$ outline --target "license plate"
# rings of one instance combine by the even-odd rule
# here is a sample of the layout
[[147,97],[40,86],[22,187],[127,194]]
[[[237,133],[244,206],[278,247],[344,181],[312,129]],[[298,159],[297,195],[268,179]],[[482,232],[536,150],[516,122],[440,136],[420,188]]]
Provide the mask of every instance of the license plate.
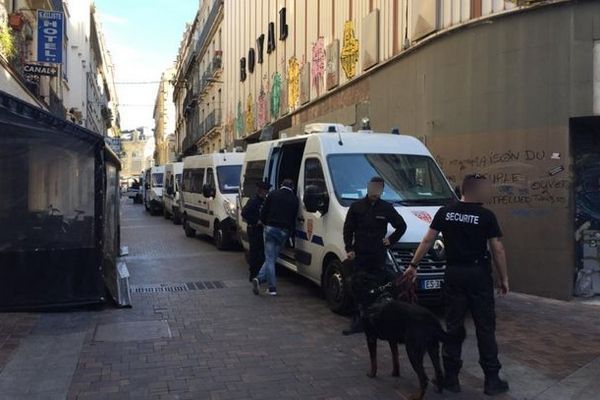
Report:
[[441,279],[425,279],[427,280],[422,280],[420,284],[420,288],[424,290],[432,290],[441,289],[443,280]]

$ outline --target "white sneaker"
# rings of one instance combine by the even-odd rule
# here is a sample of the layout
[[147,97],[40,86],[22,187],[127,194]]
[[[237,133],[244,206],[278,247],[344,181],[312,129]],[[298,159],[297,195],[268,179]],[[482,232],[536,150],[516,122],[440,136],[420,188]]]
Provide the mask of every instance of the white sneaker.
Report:
[[277,296],[277,291],[271,291],[270,289],[266,289],[265,292],[265,294],[272,296]]
[[256,278],[255,277],[252,281],[252,290],[255,295],[259,295],[260,293],[260,281]]

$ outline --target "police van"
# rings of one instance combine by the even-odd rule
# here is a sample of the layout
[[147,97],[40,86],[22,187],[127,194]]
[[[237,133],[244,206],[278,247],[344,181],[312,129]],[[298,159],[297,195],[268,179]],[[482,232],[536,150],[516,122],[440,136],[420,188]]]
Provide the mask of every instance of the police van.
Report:
[[153,166],[155,167],[148,168],[145,173],[144,198],[144,203],[146,210],[152,215],[157,215],[162,212],[163,204],[163,190],[165,166]]
[[240,174],[244,157],[244,153],[216,153],[204,155],[192,156],[184,158],[182,185],[181,192],[182,214],[182,223],[186,236],[193,237],[197,234],[206,235],[212,237],[217,248],[221,250],[229,249],[238,243],[237,228],[235,222],[237,213],[236,206],[236,196],[239,190]]
[[[280,254],[279,263],[321,286],[331,309],[336,312],[346,312],[351,304],[342,262],[346,257],[343,235],[343,226],[346,214],[351,203],[366,196],[368,181],[376,175],[385,179],[385,189],[381,198],[392,203],[405,220],[408,228],[401,241],[389,249],[388,263],[398,271],[403,271],[427,230],[434,215],[440,207],[456,201],[456,195],[434,159],[423,143],[411,136],[362,132],[354,133],[348,126],[320,123],[306,126],[304,135],[248,145],[243,165],[238,210],[242,207],[255,192],[257,181],[265,180],[277,188],[283,179],[290,178],[297,182],[297,192],[300,203],[294,240]],[[436,300],[440,298],[445,268],[443,244],[440,238],[420,265],[417,292],[421,300]],[[248,250],[247,225],[238,214],[238,224],[243,246]]]
[[180,192],[183,170],[183,162],[177,162],[175,163],[169,163],[165,165],[165,186],[163,196],[163,214],[166,219],[172,219],[174,224],[181,224],[180,199]]

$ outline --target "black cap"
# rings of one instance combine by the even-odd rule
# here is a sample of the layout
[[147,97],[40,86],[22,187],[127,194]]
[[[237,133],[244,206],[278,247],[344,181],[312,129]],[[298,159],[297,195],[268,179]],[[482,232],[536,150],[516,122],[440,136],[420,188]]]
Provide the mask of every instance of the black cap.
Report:
[[269,190],[271,188],[271,184],[267,182],[261,181],[259,182],[257,182],[256,185],[259,189]]
[[384,185],[384,179],[379,176],[375,176],[371,178],[370,183],[378,183]]

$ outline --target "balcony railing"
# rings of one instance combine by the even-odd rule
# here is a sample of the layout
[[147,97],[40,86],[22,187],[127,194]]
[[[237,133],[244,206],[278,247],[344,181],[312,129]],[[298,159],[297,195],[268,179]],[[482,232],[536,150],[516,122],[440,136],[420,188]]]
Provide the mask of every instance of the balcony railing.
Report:
[[190,151],[195,144],[203,137],[222,125],[222,114],[220,109],[215,109],[199,124],[195,124],[195,116],[191,116],[188,120],[186,135],[182,143],[182,149],[184,154],[190,154]]
[[195,92],[196,91],[191,90],[189,91],[188,91],[184,99],[183,108],[184,106],[184,115],[188,115],[193,108],[197,103],[197,96]]
[[209,35],[215,23],[220,10],[223,6],[223,0],[214,0],[211,10],[209,14],[206,22],[203,28],[196,45],[195,52],[201,58],[201,52],[209,40]]
[[222,52],[220,51],[214,55],[212,62],[212,70],[213,76],[222,70]]
[[214,109],[203,122],[203,135],[205,135],[209,133],[215,128],[221,126],[222,121],[221,114],[221,110],[219,109]]

